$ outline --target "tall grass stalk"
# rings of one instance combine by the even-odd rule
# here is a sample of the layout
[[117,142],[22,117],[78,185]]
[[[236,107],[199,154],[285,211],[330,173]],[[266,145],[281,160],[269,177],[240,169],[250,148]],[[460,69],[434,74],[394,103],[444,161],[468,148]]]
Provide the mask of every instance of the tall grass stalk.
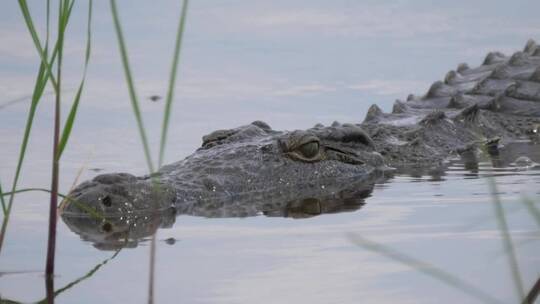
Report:
[[45,279],[45,287],[46,295],[45,299],[47,304],[54,304],[54,277],[51,275],[47,275]]
[[5,217],[7,210],[7,208],[6,203],[4,197],[2,189],[1,182],[0,183],[0,201],[2,205],[2,210]]
[[540,276],[532,287],[527,295],[523,301],[522,304],[534,304],[536,301],[540,292]]
[[172,109],[172,103],[174,96],[174,91],[177,73],[177,69],[181,47],[187,13],[188,4],[188,0],[184,0],[183,2],[181,14],[177,32],[175,47],[173,55],[173,60],[169,80],[168,90],[166,100],[162,125],[162,130],[160,142],[160,148],[158,162],[158,169],[163,163],[164,154],[167,138],[170,114]]
[[[135,116],[146,160],[150,173],[154,172],[151,155],[144,126],[142,115],[140,111],[139,104],[134,85],[130,66],[124,39],[118,14],[115,0],[110,0],[111,11],[115,27],[120,53],[122,60],[124,72],[131,102],[133,112]],[[155,238],[153,237],[151,242],[149,276],[149,282],[148,303],[153,303],[154,296],[153,294],[154,290],[155,254]]]
[[[169,80],[168,90],[166,100],[162,125],[162,129],[158,162],[158,169],[163,163],[164,154],[166,145],[170,114],[172,109],[172,103],[174,95],[174,91],[176,80],[177,70],[183,35],[187,13],[188,4],[188,0],[184,0],[181,10],[181,15],[177,31],[175,46],[172,65]],[[153,304],[154,294],[155,259],[156,253],[156,233],[153,233],[151,238],[150,253],[149,290],[148,302]]]
[[[60,125],[61,115],[60,111],[61,103],[61,92],[63,48],[65,30],[67,23],[67,12],[69,5],[69,0],[59,0],[58,23],[58,47],[57,74],[56,72],[57,79],[55,91],[56,93],[55,104],[53,145],[52,162],[51,193],[50,197],[49,220],[46,265],[46,280],[47,290],[55,288],[48,285],[53,283],[52,278],[54,272],[54,268],[56,241],[56,234],[57,216],[59,173],[59,153]],[[50,299],[51,304],[53,299]]]
[[128,87],[132,109],[136,119],[139,132],[142,142],[147,165],[152,174],[154,171],[151,154],[147,138],[143,120],[139,105],[138,98],[135,90],[126,47],[123,35],[117,10],[116,1],[114,0],[110,0],[110,4],[116,33],[125,76]]
[[[115,0],[110,0],[111,10],[116,32],[125,76],[133,111],[136,119],[147,163],[150,173],[154,173],[154,168],[141,113],[128,58],[127,50],[119,18]],[[188,0],[184,0],[181,10],[181,14],[178,26],[173,57],[169,79],[167,96],[164,111],[160,142],[160,147],[157,166],[158,168],[162,165],[167,138],[168,129],[174,96],[174,91],[181,47],[187,12],[188,4]],[[154,303],[154,296],[156,244],[155,233],[151,237],[150,254],[148,298],[148,303]]]
[[154,303],[154,295],[155,275],[155,271],[156,249],[156,233],[155,231],[152,235],[150,242],[149,267],[149,271],[148,292],[148,303],[150,304]]
[[93,5],[93,0],[89,0],[88,5],[87,30],[87,36],[85,54],[85,58],[83,71],[83,75],[76,94],[70,111],[65,123],[62,134],[62,136],[60,139],[58,151],[58,158],[60,158],[64,150],[70,136],[76,116],[86,78],[87,70],[90,58],[91,52],[91,41],[92,37],[91,32],[92,17]]

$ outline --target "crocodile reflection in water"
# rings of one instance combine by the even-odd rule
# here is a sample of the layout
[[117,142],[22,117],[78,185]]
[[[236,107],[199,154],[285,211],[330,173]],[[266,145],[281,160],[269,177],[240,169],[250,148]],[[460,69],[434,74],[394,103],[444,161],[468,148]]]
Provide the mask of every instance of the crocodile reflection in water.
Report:
[[[237,128],[216,131],[203,137],[202,147],[183,160],[160,168],[158,172],[150,176],[137,177],[126,173],[103,174],[77,186],[69,195],[71,199],[61,208],[64,218],[84,215],[89,210],[107,217],[124,217],[173,209],[175,213],[197,215],[198,210],[213,211],[215,216],[251,216],[267,210],[294,210],[294,208],[284,209],[288,202],[304,202],[309,206],[314,199],[325,203],[332,194],[355,190],[346,181],[353,181],[372,185],[378,177],[387,173],[390,167],[421,171],[444,167],[448,159],[461,156],[473,171],[479,149],[495,156],[511,143],[524,140],[538,140],[540,121],[540,46],[529,40],[524,50],[507,57],[497,52],[488,54],[481,66],[473,68],[461,63],[456,70],[448,73],[443,81],[435,82],[426,94],[421,97],[410,95],[406,102],[396,101],[392,113],[384,113],[375,104],[370,108],[363,123],[355,124],[334,123],[330,126],[317,125],[309,129],[289,132],[273,130],[268,124],[258,121]],[[539,150],[537,143],[531,150]]]
[[[196,202],[184,215],[207,217],[211,218],[242,217],[261,215],[276,217],[305,218],[327,213],[347,212],[357,210],[363,206],[366,198],[370,196],[373,190],[374,184],[373,180],[365,181],[353,179],[349,180],[341,180],[341,187],[336,187],[331,184],[326,187],[317,187],[294,200],[288,201],[283,201],[278,197],[255,201],[246,193],[243,197],[239,197],[234,201],[221,201],[216,200]],[[88,215],[63,213],[62,217],[67,226],[84,240],[92,243],[97,248],[103,250],[116,250],[120,248],[133,248],[150,236],[159,228],[167,228],[172,227],[178,214],[176,208],[169,208],[164,210],[157,210],[153,212],[132,212],[124,216],[94,217]],[[374,179],[384,181],[382,176]]]
[[[428,167],[404,167],[399,169],[392,174],[375,178],[376,183],[371,180],[365,181],[353,179],[349,180],[342,180],[338,191],[330,184],[323,189],[319,188],[308,196],[303,196],[291,201],[268,200],[252,201],[231,201],[217,203],[217,200],[197,202],[186,214],[177,214],[175,207],[155,212],[132,212],[127,215],[98,218],[76,214],[63,213],[62,218],[69,228],[84,240],[90,242],[97,248],[101,250],[116,250],[120,248],[135,248],[159,229],[172,227],[178,215],[188,215],[212,218],[245,217],[259,215],[274,217],[286,217],[298,219],[331,213],[355,211],[361,208],[370,196],[376,184],[383,183],[391,182],[393,174],[417,177],[429,176],[429,181],[442,181],[448,173],[448,168],[465,169],[464,176],[469,178],[479,176],[479,162],[489,162],[495,171],[500,169],[500,173],[527,169],[513,162],[519,155],[531,155],[533,165],[540,163],[540,149],[533,143],[513,143],[500,148],[498,155],[491,155],[472,153],[473,157],[452,160],[440,166]],[[249,195],[245,194],[244,198],[249,199]]]
[[431,181],[442,181],[448,173],[449,168],[461,171],[464,170],[467,177],[479,176],[481,170],[481,166],[484,166],[483,170],[488,170],[506,172],[513,172],[531,169],[538,169],[540,161],[540,149],[538,144],[528,141],[522,142],[514,142],[498,147],[497,151],[489,153],[481,149],[472,149],[461,154],[457,157],[450,160],[441,166],[419,166],[415,167],[407,166],[398,168],[392,175],[406,175],[417,178],[425,176],[429,176]]

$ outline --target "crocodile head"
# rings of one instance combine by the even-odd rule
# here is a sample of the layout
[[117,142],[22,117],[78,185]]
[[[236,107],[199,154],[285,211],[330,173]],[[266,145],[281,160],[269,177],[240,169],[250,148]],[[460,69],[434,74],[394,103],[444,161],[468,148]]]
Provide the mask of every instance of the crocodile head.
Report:
[[155,181],[148,177],[136,177],[133,175],[125,173],[114,173],[98,175],[90,181],[83,182],[71,191],[66,200],[61,204],[60,209],[63,215],[67,215],[76,216],[85,214],[95,218],[99,218],[105,216],[124,216],[136,212],[155,212],[164,210],[172,207],[176,199],[174,190],[168,185]]
[[272,130],[265,122],[258,121],[233,129],[216,131],[203,137],[203,144],[198,150],[183,160],[163,167],[155,174],[143,178],[123,173],[101,175],[76,187],[70,194],[70,198],[63,208],[64,213],[76,214],[89,209],[105,216],[126,214],[132,212],[158,210],[174,207],[180,213],[189,214],[201,206],[253,206],[247,214],[261,212],[262,205],[282,206],[293,201],[312,199],[319,199],[329,193],[337,194],[353,180],[363,180],[384,168],[383,158],[376,152],[372,140],[359,126],[351,124],[335,124],[329,127],[317,126],[311,129],[286,132]]

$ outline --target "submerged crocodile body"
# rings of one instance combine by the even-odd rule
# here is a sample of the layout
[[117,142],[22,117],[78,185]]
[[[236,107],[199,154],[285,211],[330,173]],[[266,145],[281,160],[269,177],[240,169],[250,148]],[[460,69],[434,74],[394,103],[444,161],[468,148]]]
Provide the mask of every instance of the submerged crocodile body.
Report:
[[[489,53],[480,67],[471,68],[461,63],[456,70],[448,72],[443,81],[435,82],[424,96],[409,96],[406,101],[396,101],[391,113],[384,113],[375,105],[371,106],[363,123],[343,124],[335,122],[330,126],[317,125],[310,129],[289,132],[272,130],[266,123],[259,121],[233,129],[215,131],[203,137],[202,147],[183,160],[163,167],[153,175],[138,177],[124,173],[100,175],[76,187],[70,194],[70,199],[62,207],[64,221],[75,231],[101,222],[94,230],[112,234],[125,229],[136,214],[158,212],[175,215],[182,214],[216,217],[245,216],[261,214],[287,216],[306,216],[328,212],[358,209],[372,190],[374,182],[395,168],[413,167],[430,168],[441,166],[449,159],[459,157],[471,160],[484,150],[493,155],[501,153],[510,142],[538,140],[540,121],[540,47],[531,39],[522,51],[507,57],[497,52]],[[99,218],[82,223],[80,219],[84,213],[99,214]],[[156,225],[166,225],[172,221],[168,217]],[[111,220],[104,222],[104,218],[119,217],[113,225]],[[529,145],[530,149],[538,149],[539,145]]]

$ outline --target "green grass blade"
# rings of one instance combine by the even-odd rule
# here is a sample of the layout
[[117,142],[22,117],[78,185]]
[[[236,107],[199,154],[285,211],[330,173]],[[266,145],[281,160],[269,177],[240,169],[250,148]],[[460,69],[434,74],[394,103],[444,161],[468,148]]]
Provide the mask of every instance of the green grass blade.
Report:
[[58,158],[60,158],[65,148],[71,133],[72,129],[76,116],[81,96],[83,90],[87,72],[87,69],[90,57],[91,51],[91,30],[92,10],[93,2],[94,1],[90,0],[88,10],[87,33],[87,39],[86,46],[85,59],[83,71],[83,76],[77,92],[75,97],[70,111],[65,123],[62,134],[59,144]]
[[137,122],[138,128],[142,142],[147,164],[151,173],[154,172],[154,168],[146,135],[143,121],[132,77],[123,35],[120,23],[115,0],[110,0],[110,5],[116,33],[125,76],[128,87],[132,108]]
[[24,18],[26,24],[31,36],[34,43],[36,49],[40,57],[41,61],[44,65],[48,76],[51,81],[54,90],[56,94],[60,93],[56,91],[57,87],[56,80],[52,72],[52,65],[48,63],[47,57],[44,50],[41,45],[40,41],[34,26],[26,0],[19,0],[19,6]]
[[525,298],[524,286],[521,277],[515,251],[509,231],[508,226],[500,198],[497,194],[497,190],[496,183],[494,178],[489,178],[488,182],[493,200],[494,211],[496,216],[498,225],[501,235],[504,249],[506,253],[512,276],[515,289],[520,301]]
[[531,288],[529,292],[522,303],[523,304],[532,304],[536,303],[537,298],[540,293],[540,278],[538,278],[536,282]]
[[2,206],[3,213],[4,215],[5,216],[7,212],[7,208],[3,193],[1,183],[0,184],[0,199]]
[[372,251],[399,262],[442,282],[447,285],[455,288],[475,298],[484,303],[501,303],[500,301],[494,298],[461,279],[441,269],[429,264],[377,243],[366,239],[356,234],[349,233],[348,236],[353,243],[368,250]]
[[[28,112],[23,139],[20,149],[16,168],[11,190],[13,192],[16,188],[19,180],[30,135],[37,106],[42,96],[48,80],[49,74],[46,73],[47,66],[46,62],[41,61],[34,87],[30,108]],[[10,197],[3,220],[0,232],[0,252],[1,252],[9,221],[9,217],[15,196],[13,193]],[[51,61],[53,61],[56,56],[58,44],[57,44],[54,49]],[[26,6],[26,1],[20,1],[22,11]],[[48,40],[45,41],[45,55],[47,55],[48,47]],[[49,14],[49,1],[47,1],[47,14]],[[25,19],[31,15],[22,13],[25,17]],[[49,22],[49,15],[47,15],[47,22]],[[27,24],[31,23],[31,19]],[[47,39],[49,36],[47,32]],[[47,30],[49,28],[47,24]]]
[[[54,90],[57,87],[56,80],[52,72],[52,68],[58,47],[58,39],[55,46],[52,58],[50,62],[47,61],[47,54],[46,49],[42,49],[40,41],[34,26],[28,6],[26,0],[19,0],[19,5],[24,19],[37,51],[43,64],[45,65],[47,78],[51,81]],[[74,3],[73,0],[69,5],[63,6],[67,9],[63,10],[64,14],[61,26],[64,31],[68,23]],[[49,36],[49,20],[50,12],[49,8],[50,4],[47,0],[47,33],[46,38],[48,42]],[[59,93],[55,91],[56,95]]]
[[[181,47],[187,13],[188,4],[188,0],[184,0],[183,2],[180,20],[178,26],[174,51],[172,64],[170,74],[167,94],[163,117],[158,160],[158,168],[162,166],[167,138],[169,122],[172,108],[172,103],[174,96],[174,91]],[[150,255],[149,287],[148,300],[149,303],[153,303],[154,299],[154,284],[155,262],[156,240],[156,234],[154,233],[151,238]]]
[[[51,192],[51,190],[44,188],[38,188],[32,187],[34,188],[27,188],[19,189],[14,191],[8,192],[3,193],[3,196],[6,196],[14,194],[29,192],[45,192],[50,194]],[[69,197],[68,196],[60,193],[58,193],[58,196],[65,199]]]
[[59,142],[58,155],[57,157],[60,158],[66,146],[73,127],[74,122],[78,108],[79,103],[82,92],[84,85],[84,79],[83,79],[77,91],[75,98],[68,116],[65,123],[63,130],[62,135]]
[[56,234],[58,197],[57,196],[59,184],[59,168],[58,147],[60,136],[61,106],[61,98],[62,62],[64,43],[64,38],[68,15],[70,0],[59,1],[58,24],[58,58],[56,68],[57,73],[56,94],[54,106],[54,122],[53,141],[51,189],[49,212],[48,236],[46,264],[45,270],[47,281],[50,285],[46,284],[49,291],[52,287],[55,264]]
[[[118,249],[112,256],[105,259],[103,261],[96,265],[91,269],[84,275],[74,280],[67,284],[63,287],[58,289],[53,292],[53,298],[55,298],[65,291],[71,288],[85,280],[91,277],[102,267],[112,260],[119,254],[122,249]],[[0,298],[0,303],[5,304],[21,304],[21,302]],[[47,304],[51,302],[46,298],[43,299],[34,303],[38,304]]]
[[[72,198],[67,195],[60,193],[56,193],[57,196],[74,204],[78,208],[85,212],[90,216],[96,219],[105,219],[104,215],[88,207],[87,205]],[[25,188],[23,189],[19,189],[14,191],[3,193],[3,196],[13,195],[15,194],[29,192],[45,192],[51,194],[52,192],[51,190],[44,188]]]
[[[83,276],[69,283],[63,287],[55,291],[54,292],[54,298],[55,298],[63,292],[73,287],[79,283],[93,276],[99,269],[117,256],[121,250],[122,249],[118,249],[112,256],[104,260],[100,263],[98,264]],[[47,299],[45,299],[37,303],[41,303],[48,304]]]
[[188,4],[188,0],[184,0],[183,2],[181,15],[178,27],[174,52],[172,65],[170,74],[169,83],[165,106],[164,113],[160,143],[160,148],[158,162],[158,168],[162,166],[167,138],[170,114],[172,107],[172,103],[174,95],[174,91],[180,52],[182,43],[182,39],[184,31],[186,18],[187,14]]

